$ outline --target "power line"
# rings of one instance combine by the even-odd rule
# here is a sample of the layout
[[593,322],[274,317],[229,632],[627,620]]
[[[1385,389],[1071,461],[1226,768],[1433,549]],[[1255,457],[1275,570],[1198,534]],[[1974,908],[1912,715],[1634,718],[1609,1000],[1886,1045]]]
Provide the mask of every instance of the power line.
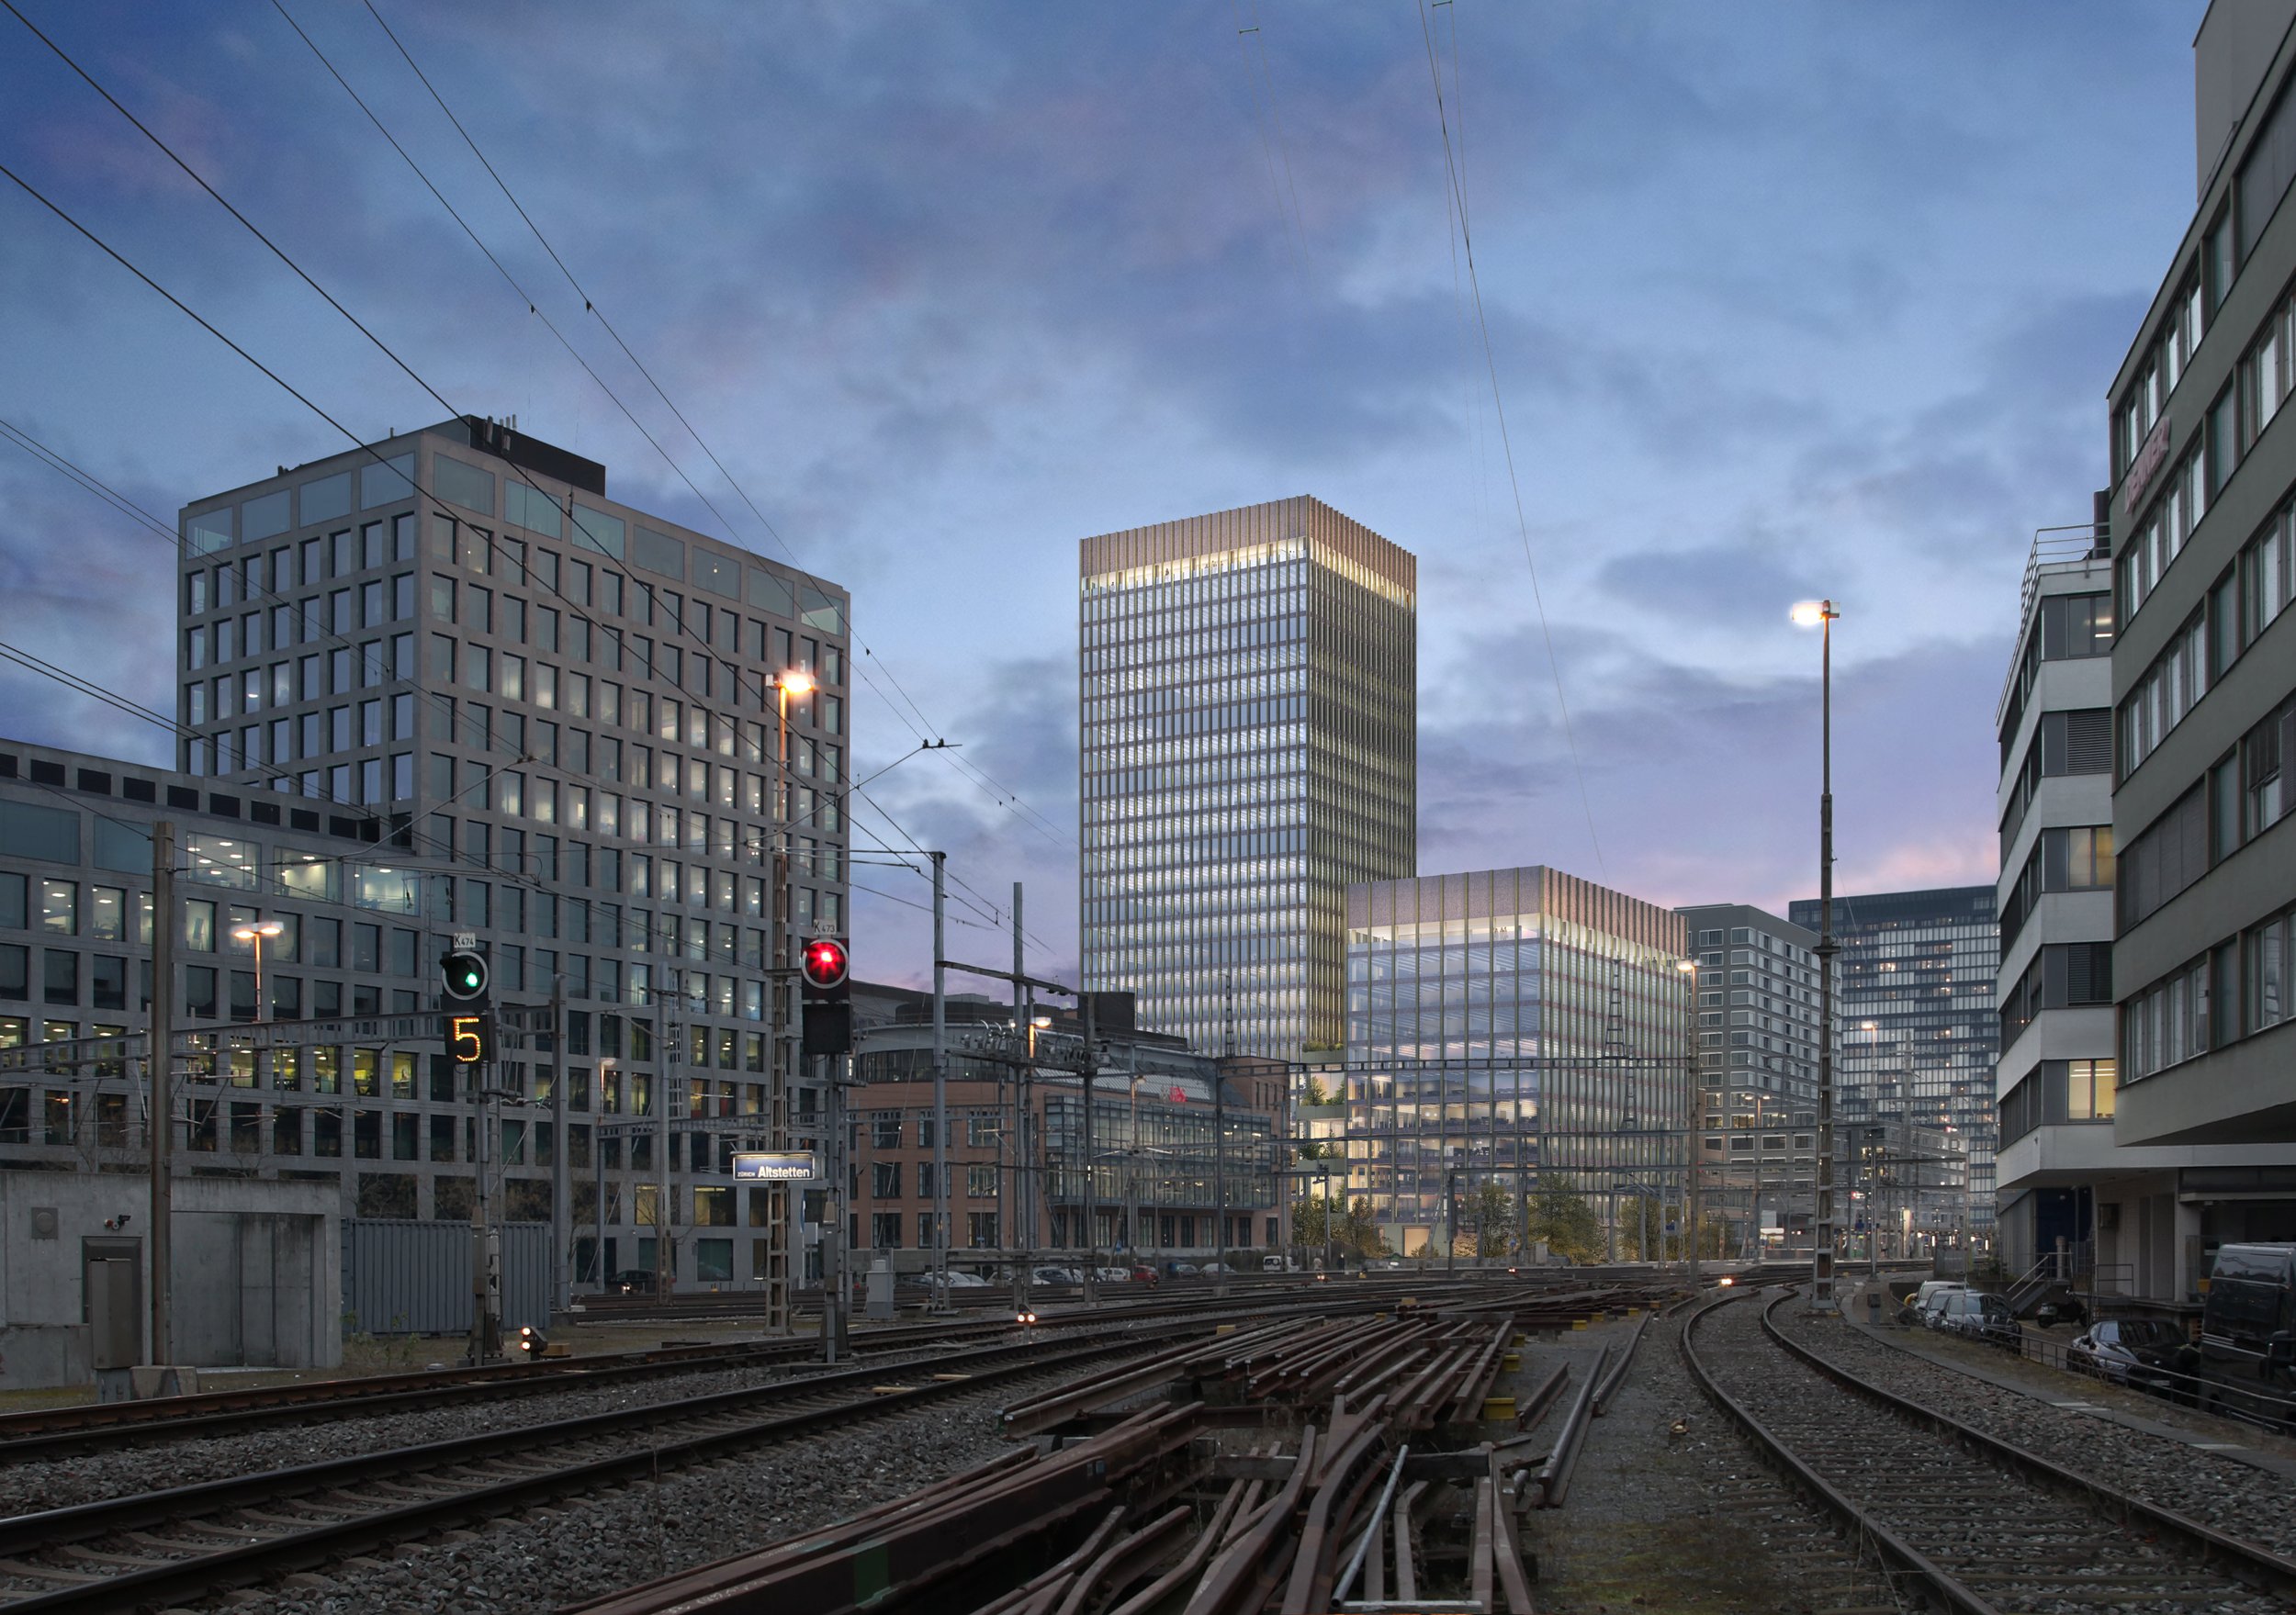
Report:
[[[465,124],[454,112],[432,80],[418,64],[402,40],[382,17],[370,0],[366,0],[366,8],[378,26],[440,109],[490,176],[561,273],[575,294],[581,298],[585,311],[593,316],[620,350],[657,395],[725,480],[733,489],[758,522],[788,556],[793,568],[797,571],[801,579],[817,589],[826,590],[824,582],[805,568],[793,547],[772,522],[765,514],[747,489],[729,469],[715,451],[702,435],[684,411],[676,403],[654,374],[636,354],[587,290],[580,284],[564,259],[532,216],[516,196],[500,172],[481,150]],[[848,618],[845,623],[846,631],[853,645],[861,651],[863,657],[872,662],[892,685],[918,723],[924,725],[921,730],[910,724],[900,710],[882,690],[875,692],[887,701],[888,707],[906,725],[910,727],[919,740],[940,737],[944,733],[925,712],[898,679],[890,667],[858,634]],[[966,758],[953,757],[947,759],[953,768],[996,799],[1015,807],[1017,811],[1024,811],[1026,815],[1031,815],[1041,826],[1048,828],[1055,839],[1064,838],[1052,821],[1025,804],[1018,792],[1001,784]],[[719,521],[726,529],[728,538],[739,544],[732,524],[699,489],[651,432],[636,421],[636,416],[613,390],[592,371],[592,377],[614,402],[624,414],[671,467]],[[298,27],[296,31],[322,61],[326,62],[325,56]],[[867,669],[857,662],[854,669],[872,689],[875,689],[873,680],[870,679]],[[333,74],[355,101],[359,99],[338,72]],[[361,107],[380,130],[382,126],[372,111],[366,108],[362,100]],[[531,298],[527,298],[522,289],[520,296],[528,301],[530,312],[538,312]],[[400,151],[402,157],[408,155],[394,139],[391,142]],[[426,176],[425,183],[435,196],[439,195],[435,186],[431,186]],[[274,5],[281,9],[282,15],[286,15],[280,0],[274,0]],[[328,63],[331,73],[334,72],[332,63]],[[1075,846],[1074,838],[1069,838],[1069,845]],[[407,160],[412,167],[412,159],[408,156]],[[469,233],[469,227],[466,224],[463,228]],[[440,195],[439,198],[445,206],[445,198]],[[552,333],[557,334],[554,325]],[[5,4],[7,0],[0,0],[0,4]],[[565,340],[561,335],[559,339],[563,343]],[[584,369],[590,368],[585,362]],[[505,279],[509,278],[505,271]]]
[[1494,411],[1512,490],[1521,541],[1567,743],[1597,865],[1605,881],[1608,878],[1582,761],[1580,754],[1529,537],[1521,487],[1504,413],[1495,361],[1474,254],[1464,194],[1426,1],[1420,0],[1420,17],[1443,139],[1446,176],[1458,204],[1460,238],[1494,405]]

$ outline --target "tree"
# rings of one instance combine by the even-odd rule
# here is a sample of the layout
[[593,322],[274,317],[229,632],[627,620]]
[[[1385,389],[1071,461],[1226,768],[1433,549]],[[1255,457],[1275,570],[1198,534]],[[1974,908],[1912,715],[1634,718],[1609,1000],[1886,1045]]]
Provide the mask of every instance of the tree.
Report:
[[1326,1106],[1334,1103],[1332,1094],[1319,1077],[1311,1074],[1305,1078],[1303,1104],[1310,1106]]
[[1574,1263],[1592,1263],[1604,1259],[1606,1242],[1598,1218],[1568,1174],[1557,1174],[1550,1178],[1543,1174],[1530,1204],[1530,1237],[1545,1243],[1551,1253]]
[[1385,1255],[1388,1248],[1373,1217],[1367,1200],[1359,1197],[1350,1205],[1329,1198],[1308,1196],[1293,1201],[1291,1221],[1293,1246],[1307,1249],[1322,1249],[1328,1240],[1339,1252],[1367,1257]]

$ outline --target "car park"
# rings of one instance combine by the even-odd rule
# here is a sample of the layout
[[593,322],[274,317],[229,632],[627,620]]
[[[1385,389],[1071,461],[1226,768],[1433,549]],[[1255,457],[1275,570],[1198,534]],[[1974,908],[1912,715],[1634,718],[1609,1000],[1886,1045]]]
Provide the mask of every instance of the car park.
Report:
[[2069,1342],[2066,1349],[2067,1367],[2112,1383],[2165,1394],[2176,1386],[2176,1357],[2185,1344],[2185,1331],[2166,1318],[2102,1319]]

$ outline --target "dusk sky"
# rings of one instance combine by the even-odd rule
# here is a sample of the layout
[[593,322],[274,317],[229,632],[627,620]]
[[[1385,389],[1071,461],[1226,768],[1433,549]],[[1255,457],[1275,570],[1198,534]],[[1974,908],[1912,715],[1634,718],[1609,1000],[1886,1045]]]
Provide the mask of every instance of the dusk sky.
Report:
[[[284,3],[536,305],[514,293],[271,4],[17,0],[34,20],[454,404],[604,462],[614,495],[845,583],[876,686],[855,703],[861,774],[940,735],[996,791],[936,756],[906,760],[870,792],[967,888],[950,951],[1006,956],[976,925],[1024,879],[1033,968],[1075,971],[1076,541],[1086,534],[1311,493],[1419,556],[1421,873],[1545,862],[1661,903],[1748,900],[1776,911],[1816,890],[1818,642],[1785,616],[1797,597],[1835,597],[1839,892],[1993,880],[1996,712],[2032,531],[2085,520],[2106,473],[2105,394],[2194,205],[2191,41],[2202,0],[1903,6],[1572,4],[774,5],[376,4],[582,286],[790,546],[784,551],[623,354],[361,6]],[[17,189],[0,180],[0,415],[171,523],[185,500],[341,450],[345,440]],[[24,28],[0,16],[0,159],[357,433],[377,435],[445,414]],[[0,441],[0,637],[152,707],[172,708],[172,556],[160,538]],[[166,735],[13,667],[0,672],[0,735],[163,763]],[[929,956],[922,879],[872,866],[855,903],[858,972],[919,981]],[[1425,28],[1434,31],[1527,532],[1520,527],[1456,229]],[[1528,539],[1572,716],[1597,847],[1563,736],[1525,553]],[[703,490],[705,505],[550,332],[547,318]],[[862,808],[855,848],[906,838]]]

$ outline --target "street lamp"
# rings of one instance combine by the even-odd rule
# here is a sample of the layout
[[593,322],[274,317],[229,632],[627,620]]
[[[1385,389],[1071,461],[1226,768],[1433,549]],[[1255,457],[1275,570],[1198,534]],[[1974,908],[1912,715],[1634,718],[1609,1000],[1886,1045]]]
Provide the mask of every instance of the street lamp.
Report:
[[[791,870],[794,789],[789,723],[789,700],[811,694],[817,683],[810,671],[790,668],[773,674],[778,727],[774,813],[775,842],[771,852],[772,913],[771,919],[771,999],[768,1132],[771,1148],[783,1150],[790,1143],[789,1092],[795,1075],[796,1059],[789,1041],[789,1004],[793,987],[790,953],[793,910]],[[793,1323],[792,1273],[795,1224],[791,1204],[791,1188],[771,1184],[766,1191],[770,1208],[767,1313],[771,1326],[786,1330]]]
[[1834,1278],[1833,1090],[1833,987],[1831,966],[1836,950],[1832,931],[1831,897],[1833,853],[1830,779],[1830,624],[1840,614],[1831,600],[1798,602],[1791,610],[1792,620],[1798,625],[1821,630],[1820,939],[1817,949],[1820,977],[1820,1017],[1811,1310],[1826,1314],[1837,1309]]
[[603,1251],[606,1206],[603,1145],[606,1136],[607,1096],[612,1087],[613,1057],[604,1057],[600,1060],[591,1142],[594,1174],[594,1224],[593,1274],[602,1295],[607,1293],[608,1276],[603,1264]]
[[253,944],[254,962],[255,1020],[260,1023],[267,1019],[263,983],[264,942],[283,934],[286,925],[276,919],[259,923],[242,924],[232,928],[230,935],[235,940]]
[[1695,1288],[1699,1275],[1700,1206],[1699,1180],[1702,1162],[1704,1117],[1703,1076],[1698,1059],[1697,1004],[1697,961],[1694,956],[1676,960],[1676,969],[1684,978],[1687,998],[1685,1019],[1685,1080],[1689,1092],[1685,1094],[1690,1130],[1685,1140],[1686,1284]]

